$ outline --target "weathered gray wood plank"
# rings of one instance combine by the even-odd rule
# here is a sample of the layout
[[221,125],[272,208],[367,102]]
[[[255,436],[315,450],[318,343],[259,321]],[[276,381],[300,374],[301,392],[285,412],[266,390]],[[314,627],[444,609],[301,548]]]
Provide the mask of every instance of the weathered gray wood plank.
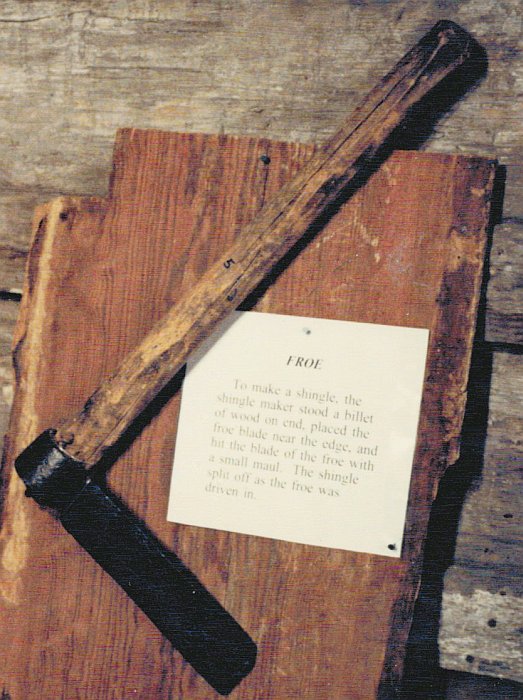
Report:
[[523,162],[514,162],[506,166],[506,177],[503,201],[503,208],[502,217],[504,222],[509,223],[523,223],[523,198],[521,195],[523,188]]
[[490,255],[490,277],[487,293],[486,328],[485,333],[488,340],[494,342],[523,344],[523,223],[506,223],[496,228]]
[[523,682],[523,530],[521,523],[523,500],[521,477],[523,470],[523,447],[521,443],[523,432],[523,355],[498,352],[494,357],[489,409],[489,426],[481,478],[466,500],[459,528],[454,564],[447,573],[443,595],[442,621],[439,639],[442,665],[447,668],[503,677]]
[[459,670],[466,668],[471,672],[523,681],[523,667],[521,623],[523,619],[523,589],[519,578],[498,572],[469,569],[459,566],[452,566],[446,575],[442,624],[445,633],[440,635],[439,645],[441,662],[445,668]]
[[[467,499],[463,509],[455,557],[457,561],[467,564],[472,561],[481,567],[523,568],[523,529],[521,525],[521,518],[523,511],[523,493],[521,487],[521,477],[523,470],[523,447],[521,439],[523,432],[523,355],[499,352],[494,357],[489,406],[489,423],[481,479]],[[503,557],[504,545],[513,545],[510,560]]]

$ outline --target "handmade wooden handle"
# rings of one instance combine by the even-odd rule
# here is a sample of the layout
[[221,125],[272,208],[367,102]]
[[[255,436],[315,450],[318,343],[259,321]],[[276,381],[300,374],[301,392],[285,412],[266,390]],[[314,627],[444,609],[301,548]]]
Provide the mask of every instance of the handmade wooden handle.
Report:
[[168,312],[133,352],[128,355],[114,375],[103,383],[88,400],[79,414],[59,427],[56,436],[57,443],[71,456],[89,465],[94,465],[119,438],[146,406],[187,361],[189,355],[213,330],[219,322],[246,298],[274,266],[310,229],[349,186],[356,186],[379,150],[415,104],[479,48],[470,35],[454,23],[443,21],[438,23],[421,40],[368,95],[341,128],[239,235],[235,242],[215,265],[208,270],[197,286]]

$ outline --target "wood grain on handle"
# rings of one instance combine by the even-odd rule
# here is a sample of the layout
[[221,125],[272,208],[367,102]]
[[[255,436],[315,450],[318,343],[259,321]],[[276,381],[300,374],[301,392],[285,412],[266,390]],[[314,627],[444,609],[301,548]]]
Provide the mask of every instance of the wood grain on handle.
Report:
[[193,289],[160,320],[137,348],[126,357],[115,374],[104,382],[88,400],[80,413],[60,426],[56,436],[58,443],[72,456],[92,466],[113,446],[134,420],[166,384],[183,366],[191,353],[214,329],[256,287],[279,260],[304,236],[340,195],[364,173],[378,151],[415,105],[433,88],[458,67],[478,48],[473,38],[457,25],[444,21],[437,24],[420,41],[368,95],[339,130],[240,234],[234,243]]

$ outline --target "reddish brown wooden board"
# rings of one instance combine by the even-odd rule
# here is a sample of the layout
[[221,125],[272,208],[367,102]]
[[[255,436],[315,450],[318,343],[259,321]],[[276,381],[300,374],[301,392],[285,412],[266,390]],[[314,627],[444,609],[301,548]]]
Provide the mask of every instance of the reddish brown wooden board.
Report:
[[[172,302],[185,291],[220,254],[238,230],[299,167],[313,147],[251,139],[127,130],[118,134],[109,200],[61,199],[37,210],[23,308],[16,335],[17,388],[3,472],[4,493],[0,582],[1,659],[0,688],[13,700],[58,698],[100,700],[131,698],[204,700],[217,695],[181,659],[143,615],[46,512],[27,499],[10,465],[14,457],[38,432],[80,409],[88,395]],[[395,153],[287,268],[258,302],[257,310],[431,328],[430,348],[402,559],[344,552],[166,523],[166,509],[180,394],[175,394],[157,412],[110,472],[111,485],[194,571],[260,645],[256,670],[229,696],[235,699],[368,699],[385,696],[398,681],[420,573],[421,557],[431,502],[444,469],[457,455],[486,238],[485,232],[495,165],[483,159],[413,153]]]

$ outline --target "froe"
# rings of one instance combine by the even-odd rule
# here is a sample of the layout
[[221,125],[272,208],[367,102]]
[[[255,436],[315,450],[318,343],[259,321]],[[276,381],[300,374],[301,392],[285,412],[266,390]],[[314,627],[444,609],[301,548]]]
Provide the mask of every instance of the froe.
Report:
[[399,127],[425,104],[425,98],[469,60],[483,61],[484,51],[464,29],[449,21],[439,21],[368,94],[341,127],[282,190],[244,227],[235,241],[186,296],[176,303],[132,352],[123,361],[119,368],[89,397],[80,413],[45,431],[19,455],[14,466],[25,483],[27,494],[43,507],[50,508],[63,525],[128,594],[191,665],[219,694],[228,695],[255,666],[257,647],[250,637],[174,553],[166,549],[137,517],[96,477],[96,467],[165,385],[183,368],[189,356],[225,317],[261,285],[277,264],[294,254],[314,236],[325,219],[358,188],[385,157]]

